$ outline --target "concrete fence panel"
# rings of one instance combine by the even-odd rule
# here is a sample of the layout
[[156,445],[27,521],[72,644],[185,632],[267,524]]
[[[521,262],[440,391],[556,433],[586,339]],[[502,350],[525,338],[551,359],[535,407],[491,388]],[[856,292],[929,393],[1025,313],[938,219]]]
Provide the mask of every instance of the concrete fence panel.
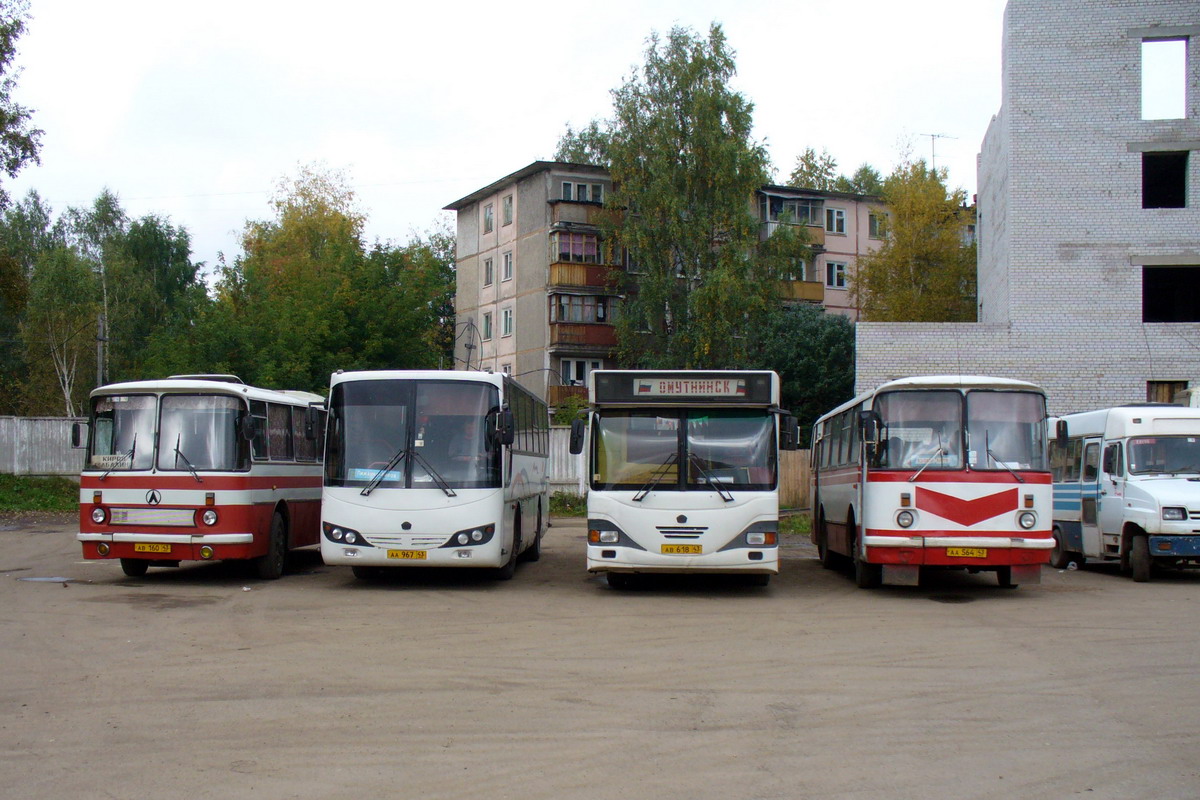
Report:
[[71,428],[74,423],[86,421],[80,418],[24,417],[0,416],[0,473],[37,476],[78,476],[83,465],[83,450],[71,447]]

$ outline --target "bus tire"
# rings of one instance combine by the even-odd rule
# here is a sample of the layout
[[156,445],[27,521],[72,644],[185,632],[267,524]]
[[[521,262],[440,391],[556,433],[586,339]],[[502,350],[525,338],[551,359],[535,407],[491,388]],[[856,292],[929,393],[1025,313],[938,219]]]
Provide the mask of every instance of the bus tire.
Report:
[[512,547],[507,560],[503,566],[499,567],[496,571],[496,576],[497,580],[504,581],[510,580],[514,577],[520,549],[521,541],[521,521],[519,513],[515,516]]
[[1051,551],[1049,565],[1055,569],[1065,569],[1072,560],[1072,554],[1064,547],[1062,530],[1056,525],[1053,529],[1054,548]]
[[267,553],[257,559],[255,563],[255,570],[258,578],[264,580],[276,580],[282,576],[287,552],[287,528],[282,514],[277,511],[272,518],[269,537]]
[[1130,541],[1130,554],[1129,558],[1132,580],[1136,582],[1146,582],[1150,579],[1151,565],[1151,559],[1147,535],[1140,534],[1132,537]]
[[147,573],[149,565],[149,561],[145,559],[129,558],[121,558],[120,562],[123,573],[127,576],[134,577],[139,577],[143,576]]
[[819,513],[817,525],[817,544],[818,558],[821,565],[824,569],[834,569],[837,565],[837,561],[836,557],[829,549],[827,537],[828,537],[827,529],[823,510]]
[[541,557],[541,542],[543,534],[543,518],[541,505],[539,500],[537,519],[537,526],[535,530],[535,536],[533,541],[523,555],[523,560],[530,563],[539,561]]
[[1003,566],[996,569],[998,585],[1003,588],[1014,589],[1019,585],[1013,582],[1012,577],[1012,570],[1010,566]]
[[860,554],[859,531],[854,518],[851,514],[848,518],[848,524],[854,533],[852,545],[854,555],[853,560],[855,583],[860,588],[868,589],[877,588],[882,585],[882,565],[867,563]]

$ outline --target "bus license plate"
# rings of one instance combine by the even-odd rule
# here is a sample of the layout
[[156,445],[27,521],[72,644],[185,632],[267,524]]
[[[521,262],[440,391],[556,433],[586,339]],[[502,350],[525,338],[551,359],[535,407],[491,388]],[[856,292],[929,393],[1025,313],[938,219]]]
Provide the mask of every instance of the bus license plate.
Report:
[[134,545],[134,551],[144,553],[168,554],[171,553],[172,546],[169,544],[143,543],[138,543]]
[[661,547],[661,554],[684,555],[700,555],[704,552],[702,545],[694,544],[663,544]]
[[417,560],[425,560],[427,556],[425,550],[387,550],[387,558],[392,559]]
[[987,558],[987,549],[983,548],[969,548],[949,547],[947,550],[947,556],[954,557],[977,558]]

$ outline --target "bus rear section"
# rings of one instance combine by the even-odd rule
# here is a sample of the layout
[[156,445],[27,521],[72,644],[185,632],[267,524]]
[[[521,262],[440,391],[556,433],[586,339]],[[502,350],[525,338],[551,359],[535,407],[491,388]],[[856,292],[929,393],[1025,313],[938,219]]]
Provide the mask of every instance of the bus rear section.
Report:
[[590,425],[576,424],[572,451],[582,453],[585,430],[590,434],[587,571],[605,574],[611,586],[626,586],[633,574],[702,572],[744,574],[765,585],[778,570],[778,466],[780,419],[791,419],[778,408],[778,377],[768,372],[625,371],[599,370],[590,374]]
[[922,568],[948,568],[995,573],[1001,586],[1040,582],[1040,571],[1054,543],[1051,536],[1052,498],[1046,455],[1044,394],[1035,386],[1020,381],[972,376],[934,376],[893,381],[859,397],[819,419],[814,429],[814,540],[823,565],[852,564],[856,582],[865,589],[887,583],[916,585]]
[[332,376],[320,553],[326,564],[352,566],[355,577],[368,578],[394,567],[492,568],[502,580],[513,576],[518,558],[537,560],[549,518],[547,469],[549,420],[545,404],[507,376],[463,371],[375,371],[339,373]]
[[77,444],[86,446],[85,464],[81,474],[79,539],[85,559],[118,559],[126,575],[141,576],[152,566],[177,566],[185,561],[252,560],[261,578],[279,578],[289,548],[317,545],[320,501],[320,412],[310,410],[310,404],[322,401],[318,395],[299,392],[278,392],[245,386],[230,376],[192,377],[125,383],[97,388],[92,395],[87,439],[77,435]]

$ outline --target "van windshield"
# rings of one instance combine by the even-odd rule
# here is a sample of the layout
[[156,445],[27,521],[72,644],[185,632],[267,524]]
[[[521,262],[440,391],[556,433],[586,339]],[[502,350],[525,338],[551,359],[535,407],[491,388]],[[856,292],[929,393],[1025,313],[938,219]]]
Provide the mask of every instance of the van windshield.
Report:
[[1128,466],[1130,474],[1161,474],[1200,473],[1200,435],[1192,436],[1163,436],[1141,437],[1130,439],[1128,445]]

